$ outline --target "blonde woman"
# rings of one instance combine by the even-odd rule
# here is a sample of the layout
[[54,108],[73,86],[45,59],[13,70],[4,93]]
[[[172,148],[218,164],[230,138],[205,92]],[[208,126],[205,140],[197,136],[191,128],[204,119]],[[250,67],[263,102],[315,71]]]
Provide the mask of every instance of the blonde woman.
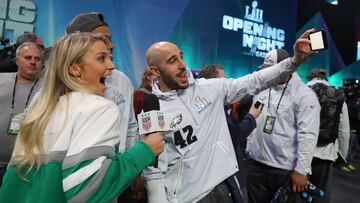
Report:
[[135,176],[154,162],[156,156],[162,152],[164,144],[161,134],[157,133],[149,135],[122,154],[118,152],[116,146],[119,141],[119,129],[120,123],[118,107],[112,102],[102,97],[105,89],[104,81],[114,68],[107,45],[108,41],[100,35],[95,35],[88,33],[78,33],[65,36],[56,43],[49,58],[44,85],[40,95],[28,111],[15,145],[13,156],[0,189],[0,202],[108,202],[112,200],[128,186]]

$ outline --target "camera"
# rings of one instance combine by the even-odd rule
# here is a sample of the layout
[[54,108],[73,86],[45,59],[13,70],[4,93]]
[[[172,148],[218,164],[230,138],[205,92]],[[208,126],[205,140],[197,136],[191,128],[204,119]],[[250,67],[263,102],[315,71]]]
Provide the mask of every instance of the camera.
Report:
[[15,58],[15,57],[17,46],[16,44],[3,48],[4,49],[0,50],[0,60],[5,60],[7,58]]
[[17,44],[9,45],[10,41],[9,39],[2,37],[1,36],[0,41],[1,44],[4,48],[0,50],[0,60],[2,61],[8,58],[13,58],[15,57],[17,46],[18,48]]
[[358,79],[343,79],[343,85],[340,89],[344,92],[346,99],[346,101],[352,101],[352,100],[357,98],[360,97],[360,80]]

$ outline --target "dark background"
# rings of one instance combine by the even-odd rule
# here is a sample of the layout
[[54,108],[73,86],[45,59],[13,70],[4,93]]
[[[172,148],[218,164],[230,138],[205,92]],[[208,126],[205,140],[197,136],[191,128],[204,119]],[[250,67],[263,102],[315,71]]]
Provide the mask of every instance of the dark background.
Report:
[[301,29],[316,12],[321,12],[322,15],[329,29],[337,47],[344,61],[345,65],[349,65],[355,62],[356,58],[357,40],[360,40],[360,32],[359,34],[360,26],[360,0],[339,0],[337,5],[333,5],[329,3],[325,0],[298,0],[298,5],[297,30]]

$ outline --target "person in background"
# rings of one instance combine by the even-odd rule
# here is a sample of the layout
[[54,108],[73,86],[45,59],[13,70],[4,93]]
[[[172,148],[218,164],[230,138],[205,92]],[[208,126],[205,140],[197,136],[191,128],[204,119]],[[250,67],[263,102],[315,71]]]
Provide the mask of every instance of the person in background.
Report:
[[[261,100],[264,104],[263,113],[256,119],[257,127],[248,138],[247,142],[246,151],[249,157],[247,164],[247,169],[248,173],[247,180],[248,197],[249,203],[259,203],[270,202],[278,189],[289,181],[292,192],[287,201],[288,202],[303,202],[298,193],[305,191],[307,187],[307,175],[311,174],[311,163],[319,131],[320,111],[320,105],[314,92],[302,82],[296,72],[281,78],[277,86],[265,90],[254,96],[253,101]],[[281,63],[288,58],[288,53],[282,49],[275,49],[268,52],[265,56],[264,62],[262,66],[262,70],[267,70],[269,66]]]
[[12,50],[13,53],[10,53],[7,58],[3,59],[5,60],[0,60],[0,73],[3,72],[17,72],[18,68],[15,57],[16,53],[16,49],[22,44],[26,42],[32,42],[38,45],[39,49],[40,47],[43,53],[43,58],[45,59],[44,55],[45,50],[44,47],[43,42],[40,36],[39,36],[34,33],[24,33],[24,34],[18,37],[14,46],[15,49]]
[[[136,119],[137,119],[137,115],[141,113],[143,109],[144,97],[149,94],[151,94],[152,84],[153,75],[152,74],[149,67],[145,67],[143,75],[141,82],[142,81],[141,85],[140,85],[139,89],[135,90],[133,95],[134,99],[134,102],[133,102]],[[141,176],[137,176],[139,177],[136,177],[131,191],[128,191],[129,194],[126,197],[122,196],[120,197],[123,199],[119,199],[119,202],[124,201],[131,203],[129,202],[136,202],[140,203],[142,202],[146,203],[147,201],[143,180],[142,181]]]
[[[121,121],[119,150],[123,152],[127,148],[134,144],[135,140],[138,139],[137,124],[135,117],[133,106],[133,88],[132,84],[129,79],[124,73],[117,69],[113,69],[111,76],[107,77],[105,83],[106,87],[105,94],[105,98],[109,99],[116,103],[119,108]],[[66,33],[69,34],[79,32],[83,32],[100,33],[104,35],[109,41],[108,45],[110,50],[111,56],[112,58],[112,53],[115,48],[111,41],[112,37],[108,24],[105,21],[103,14],[96,12],[91,12],[87,13],[82,13],[74,17],[69,23],[66,28]]]
[[220,64],[211,64],[204,66],[199,73],[199,77],[197,78],[203,78],[207,79],[216,78],[225,78],[225,74],[224,69]]
[[[212,78],[225,78],[225,74],[224,70],[222,66],[218,64],[209,64],[211,65],[204,66],[201,70],[199,74],[199,78],[211,79]],[[239,181],[236,176],[237,175],[232,175],[234,176],[230,176],[225,182],[229,188],[230,192],[228,195],[232,197],[233,202],[242,203],[244,202],[243,197],[239,183]],[[225,106],[225,113],[228,118],[227,110]]]
[[308,36],[312,29],[304,33],[294,44],[294,56],[283,61],[270,68],[266,69],[235,79],[216,78],[207,80],[202,78],[194,80],[184,61],[182,52],[175,44],[168,42],[157,42],[150,46],[146,53],[147,64],[158,79],[153,83],[152,92],[159,98],[160,108],[166,115],[170,130],[164,133],[166,144],[164,152],[159,156],[158,167],[149,167],[144,170],[145,185],[150,203],[167,202],[232,202],[231,197],[224,195],[229,191],[224,181],[238,171],[237,161],[225,118],[224,105],[230,104],[240,99],[247,94],[256,94],[262,90],[278,84],[282,77],[287,77],[316,52],[310,51]]
[[256,121],[255,119],[259,116],[262,111],[262,105],[260,106],[261,108],[256,108],[253,102],[253,95],[247,95],[237,102],[232,105],[230,113],[230,117],[232,125],[229,126],[230,134],[238,134],[244,136],[236,136],[232,137],[233,141],[237,143],[235,150],[237,155],[238,160],[246,158],[246,152],[245,154],[247,138],[256,127]]
[[351,131],[350,135],[349,148],[347,158],[348,164],[341,166],[340,169],[347,172],[355,171],[357,169],[351,164],[354,160],[355,156],[357,152],[360,148],[360,97],[359,95],[355,95],[349,102],[348,108],[350,124],[350,131]]
[[18,66],[17,72],[13,73],[0,73],[0,105],[1,109],[0,120],[0,185],[1,187],[2,178],[6,170],[8,163],[9,163],[17,135],[24,115],[35,93],[39,91],[42,83],[43,57],[42,52],[42,48],[36,44],[31,42],[22,43],[17,49],[15,59],[17,68]]
[[257,109],[253,103],[253,95],[247,95],[237,102],[233,103],[232,108],[230,112],[230,116],[227,116],[227,119],[229,127],[230,134],[233,142],[236,155],[240,170],[236,174],[240,182],[239,183],[242,189],[244,200],[244,202],[248,202],[246,186],[247,174],[246,164],[247,160],[246,150],[247,138],[256,127],[256,118],[261,114],[262,110],[262,104]]
[[[235,150],[235,152],[239,166],[245,166],[242,162],[244,157],[242,151],[243,144],[241,140],[246,140],[246,137],[255,129],[256,125],[255,119],[259,116],[261,112],[261,108],[256,108],[253,104],[247,113],[238,120],[233,120],[231,116],[232,105],[226,105],[225,108],[225,112],[227,123]],[[230,190],[233,201],[237,203],[241,203],[245,202],[241,188],[242,177],[244,177],[246,173],[242,174],[245,170],[240,170],[234,175],[229,177],[226,181],[226,183]],[[199,78],[211,79],[212,78],[225,78],[225,74],[224,69],[220,64],[211,64],[203,67],[199,74]]]
[[134,100],[133,105],[134,105],[135,115],[136,115],[140,114],[143,108],[143,103],[145,94],[146,95],[151,94],[152,88],[152,81],[154,78],[151,71],[149,67],[145,67],[144,71],[141,84],[139,88],[133,93]]
[[[127,76],[122,72],[120,70],[114,69],[111,76],[106,79],[105,83],[106,87],[105,94],[105,98],[112,100],[118,105],[121,115],[120,141],[119,148],[122,152],[134,144],[135,140],[139,139],[138,136],[138,127],[135,114],[134,115],[133,100],[133,85]],[[96,12],[89,12],[87,13],[82,13],[74,17],[69,23],[66,28],[66,33],[84,32],[99,33],[103,34],[110,42],[109,47],[111,55],[115,47],[111,42],[112,34],[108,25],[105,21],[103,14]],[[137,202],[133,197],[135,195],[131,187],[129,187],[119,196],[119,202]]]
[[349,111],[350,124],[351,130],[353,130],[358,136],[360,133],[360,95],[356,95],[350,100],[350,104],[348,106]]
[[[350,126],[347,106],[345,100],[345,96],[341,91],[331,87],[327,81],[326,71],[323,69],[312,69],[309,74],[307,85],[313,89],[317,94],[318,99],[321,105],[321,111],[319,131],[319,135],[316,148],[314,153],[314,157],[311,164],[312,169],[312,173],[310,176],[311,183],[325,191],[325,197],[316,199],[316,202],[330,202],[331,193],[332,165],[338,157],[338,151],[345,158],[347,155],[349,144],[350,130]],[[330,137],[334,135],[335,137],[330,141],[323,141],[325,137]]]
[[50,55],[46,71],[44,84],[39,96],[33,103],[27,113],[21,129],[17,138],[13,155],[0,190],[0,202],[108,202],[112,200],[128,186],[136,175],[155,161],[155,157],[162,152],[164,145],[163,136],[159,133],[154,133],[145,137],[122,154],[116,147],[120,140],[120,113],[116,104],[102,97],[105,93],[105,78],[111,75],[111,71],[114,67],[106,38],[101,35],[96,35],[89,33],[75,33],[61,38],[54,46]]

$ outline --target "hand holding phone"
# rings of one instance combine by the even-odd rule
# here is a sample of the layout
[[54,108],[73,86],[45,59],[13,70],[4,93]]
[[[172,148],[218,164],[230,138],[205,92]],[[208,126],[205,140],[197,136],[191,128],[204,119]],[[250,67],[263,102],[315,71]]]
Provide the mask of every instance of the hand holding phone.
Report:
[[257,107],[257,110],[260,106],[261,109],[261,111],[264,105],[265,104],[260,101],[258,99],[254,105],[256,109]]
[[325,34],[324,30],[318,30],[309,34],[308,38],[310,41],[310,50],[312,51],[316,51],[326,49],[328,48],[327,44],[326,33]]
[[262,103],[262,102],[258,100],[255,104],[251,106],[249,110],[249,114],[251,115],[255,118],[257,118],[261,113],[262,109],[264,105],[264,103]]

